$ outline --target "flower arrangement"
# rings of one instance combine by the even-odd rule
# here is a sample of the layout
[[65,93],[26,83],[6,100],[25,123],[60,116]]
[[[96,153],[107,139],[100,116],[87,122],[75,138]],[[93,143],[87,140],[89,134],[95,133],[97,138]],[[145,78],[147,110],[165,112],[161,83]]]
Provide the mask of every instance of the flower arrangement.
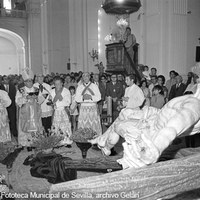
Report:
[[5,176],[1,174],[0,175],[0,197],[2,193],[2,195],[9,192],[9,188],[6,183],[5,178]]
[[10,141],[6,142],[2,143],[4,142],[0,142],[0,153],[1,151],[0,156],[0,162],[4,160],[8,155],[9,154],[13,152],[14,152],[14,151],[16,148],[16,144],[14,142]]
[[63,132],[59,129],[60,130],[56,130],[53,126],[49,131],[50,132],[46,132],[43,130],[39,132],[33,133],[32,136],[33,140],[32,141],[32,146],[36,148],[38,150],[44,150],[51,149],[57,146],[59,146],[60,142],[64,139]]
[[83,143],[88,142],[88,140],[90,140],[94,138],[97,134],[93,129],[89,128],[81,128],[77,129],[72,135],[71,138],[73,141]]

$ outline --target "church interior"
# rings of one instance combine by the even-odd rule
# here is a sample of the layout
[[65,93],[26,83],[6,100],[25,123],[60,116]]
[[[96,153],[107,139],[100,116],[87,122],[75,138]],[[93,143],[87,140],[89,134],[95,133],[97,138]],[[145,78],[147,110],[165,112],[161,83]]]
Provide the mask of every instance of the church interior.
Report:
[[162,200],[200,200],[200,133],[200,0],[0,0],[0,199],[6,200],[39,199],[129,199]]

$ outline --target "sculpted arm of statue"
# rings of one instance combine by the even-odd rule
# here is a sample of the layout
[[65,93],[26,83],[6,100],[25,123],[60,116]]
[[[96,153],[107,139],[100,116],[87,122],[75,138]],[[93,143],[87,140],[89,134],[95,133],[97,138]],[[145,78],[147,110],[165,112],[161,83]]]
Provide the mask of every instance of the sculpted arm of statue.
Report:
[[[158,159],[161,154],[172,142],[175,138],[179,136],[192,135],[200,131],[200,84],[197,91],[194,95],[187,95],[179,97],[173,99],[169,102],[156,114],[150,115],[145,119],[141,120],[136,126],[131,123],[127,124],[129,122],[121,122],[116,125],[116,132],[125,138],[124,149],[124,155],[122,159],[118,160],[121,165],[122,163],[123,168],[136,167],[141,167],[150,164],[155,163]],[[132,130],[135,130],[132,132],[128,132],[127,127]]]
[[[153,141],[157,148],[162,152],[176,137],[181,136],[192,135],[198,133],[200,130],[200,84],[197,91],[194,95],[187,95],[175,98],[170,101],[164,106],[159,115],[160,120],[158,120],[157,126],[155,125],[158,130],[159,130]],[[159,127],[160,126],[163,128],[159,129]]]
[[137,120],[141,118],[142,118],[143,114],[144,113],[140,110],[136,110],[128,108],[124,108],[126,109],[122,109],[122,110],[119,115],[119,116],[107,130],[104,134],[94,139],[89,141],[90,142],[93,144],[98,144],[99,148],[101,148],[102,152],[106,155],[110,155],[111,151],[110,150],[118,141],[120,137],[118,133],[115,130],[115,125],[124,120],[132,119],[136,119]]

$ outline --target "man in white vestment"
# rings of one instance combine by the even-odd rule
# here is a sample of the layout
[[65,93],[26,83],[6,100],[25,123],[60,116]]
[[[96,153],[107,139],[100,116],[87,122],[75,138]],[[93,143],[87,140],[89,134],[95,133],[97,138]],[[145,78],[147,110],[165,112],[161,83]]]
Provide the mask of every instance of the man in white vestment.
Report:
[[11,136],[9,124],[8,115],[6,108],[6,107],[10,106],[11,102],[11,100],[6,91],[0,89],[0,142],[6,142],[11,141]]
[[51,125],[52,119],[53,110],[51,105],[48,105],[49,97],[50,99],[51,86],[48,84],[43,82],[44,80],[44,76],[42,74],[38,74],[37,77],[37,83],[34,84],[34,87],[38,88],[39,92],[39,97],[41,106],[42,114],[41,113],[42,120],[42,124],[46,132],[48,132],[49,129],[51,129]]
[[55,76],[57,77],[54,77],[54,81],[55,89],[52,89],[51,92],[51,96],[54,107],[53,121],[52,126],[55,127],[56,132],[60,135],[59,130],[63,131],[62,132],[64,137],[60,144],[70,148],[73,141],[70,140],[70,137],[72,133],[71,128],[71,124],[69,118],[69,114],[68,110],[71,103],[71,95],[68,89],[64,87],[64,83],[63,79],[59,76]]
[[76,91],[75,100],[78,103],[80,103],[80,110],[78,122],[78,128],[90,128],[94,130],[97,134],[97,135],[101,135],[102,133],[101,123],[100,120],[100,116],[98,112],[97,102],[101,100],[101,94],[99,90],[98,86],[90,81],[90,74],[88,73],[83,73],[82,77],[83,81],[83,83],[78,86]]

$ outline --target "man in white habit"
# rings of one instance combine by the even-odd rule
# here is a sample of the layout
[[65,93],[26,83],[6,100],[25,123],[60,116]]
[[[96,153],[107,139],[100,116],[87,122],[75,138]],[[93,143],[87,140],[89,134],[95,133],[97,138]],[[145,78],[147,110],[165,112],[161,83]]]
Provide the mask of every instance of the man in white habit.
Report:
[[90,75],[87,71],[86,73],[83,73],[82,77],[83,83],[78,86],[76,91],[75,100],[78,103],[80,103],[80,111],[78,121],[78,128],[90,128],[96,132],[99,137],[102,133],[102,129],[101,127],[100,116],[98,110],[97,102],[101,100],[101,94],[99,90],[98,86],[90,81]]

